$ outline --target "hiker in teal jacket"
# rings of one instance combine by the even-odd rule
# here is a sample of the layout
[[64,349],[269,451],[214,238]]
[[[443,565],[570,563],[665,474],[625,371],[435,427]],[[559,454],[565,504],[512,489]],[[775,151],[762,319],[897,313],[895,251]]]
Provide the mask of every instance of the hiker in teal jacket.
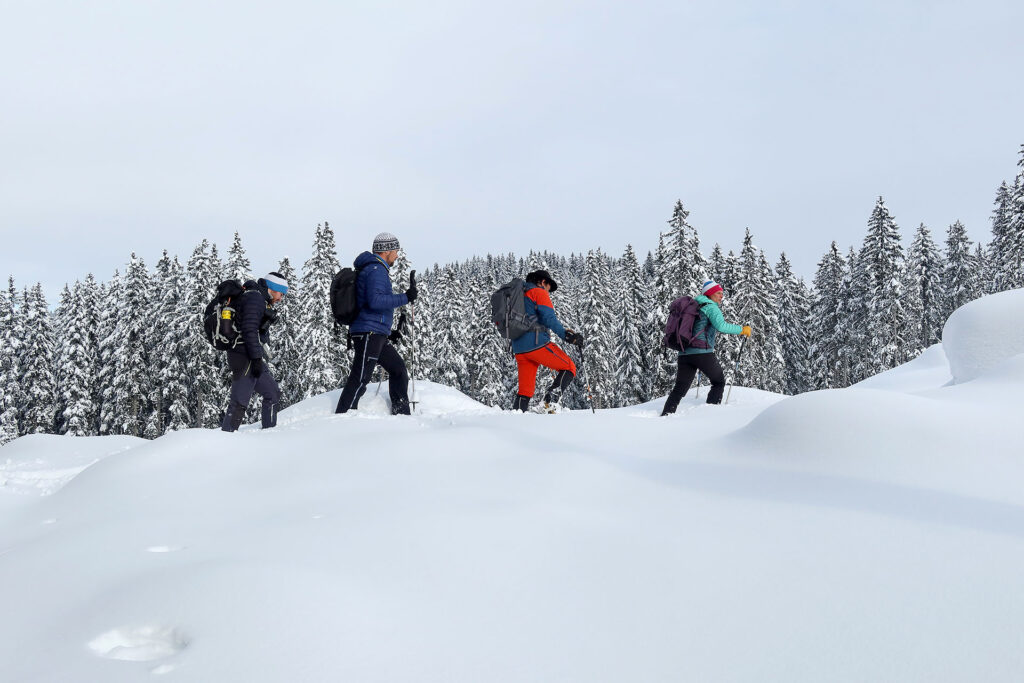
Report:
[[701,304],[699,317],[694,323],[692,341],[686,349],[680,352],[675,384],[666,401],[662,416],[674,413],[682,397],[686,394],[698,370],[710,379],[711,385],[707,400],[709,404],[720,404],[725,386],[725,376],[715,354],[715,340],[718,333],[751,336],[751,327],[727,323],[719,307],[724,297],[724,289],[713,281],[707,281],[702,288],[702,295],[695,299]]

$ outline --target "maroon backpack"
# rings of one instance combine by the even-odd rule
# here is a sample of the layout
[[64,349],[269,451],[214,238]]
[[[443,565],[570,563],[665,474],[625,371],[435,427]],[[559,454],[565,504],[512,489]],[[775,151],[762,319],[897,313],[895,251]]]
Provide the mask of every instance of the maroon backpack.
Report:
[[682,351],[693,345],[693,328],[700,314],[700,305],[695,298],[684,296],[674,300],[670,305],[668,318],[663,339],[663,346],[678,351]]

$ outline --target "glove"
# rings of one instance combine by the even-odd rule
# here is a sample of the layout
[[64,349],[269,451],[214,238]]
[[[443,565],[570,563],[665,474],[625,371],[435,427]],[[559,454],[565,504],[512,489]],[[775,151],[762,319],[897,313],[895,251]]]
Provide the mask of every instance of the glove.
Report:
[[415,275],[417,271],[413,270],[410,273],[410,283],[409,287],[405,292],[408,298],[408,303],[414,303],[418,296],[418,292]]
[[565,339],[567,343],[575,345],[581,349],[583,348],[584,344],[584,340],[581,334],[576,333],[572,330],[566,330]]
[[260,359],[252,359],[250,363],[250,373],[252,377],[257,378],[261,375],[263,371],[264,365],[262,358]]
[[752,330],[750,326],[746,325],[744,325],[742,330],[740,334],[743,336],[750,337],[752,333]]
[[402,339],[402,333],[400,329],[401,328],[397,328],[388,335],[388,339],[391,343],[396,344]]

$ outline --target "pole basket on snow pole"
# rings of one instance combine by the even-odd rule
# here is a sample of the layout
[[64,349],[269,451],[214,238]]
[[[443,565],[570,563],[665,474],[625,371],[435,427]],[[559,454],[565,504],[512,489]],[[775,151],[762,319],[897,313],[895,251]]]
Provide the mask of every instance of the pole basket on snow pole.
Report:
[[726,397],[725,404],[728,404],[729,398],[731,394],[731,389],[734,383],[738,372],[738,368],[746,342],[748,337],[745,336],[741,342],[741,346],[734,364],[734,369],[731,382]]

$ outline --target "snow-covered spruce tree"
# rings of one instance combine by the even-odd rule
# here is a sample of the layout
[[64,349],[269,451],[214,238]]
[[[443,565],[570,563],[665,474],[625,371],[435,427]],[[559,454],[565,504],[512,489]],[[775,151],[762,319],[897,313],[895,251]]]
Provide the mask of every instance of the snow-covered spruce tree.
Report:
[[972,252],[972,242],[968,237],[965,227],[959,220],[948,227],[945,248],[945,266],[942,277],[942,286],[944,297],[941,319],[943,324],[956,309],[977,297],[974,288],[976,280],[975,276],[977,267]]
[[[774,276],[762,251],[754,246],[751,233],[747,228],[740,257],[739,279],[736,284],[736,292],[732,299],[731,315],[735,317],[731,322],[752,326],[753,334],[746,344],[739,364],[738,375],[734,380],[737,384],[779,393],[783,391],[783,371],[784,363],[778,336],[779,323],[776,307],[776,289]],[[728,344],[731,356],[739,353],[740,342],[726,335],[719,335],[716,346],[720,343],[724,346]]]
[[279,263],[277,270],[289,284],[288,294],[275,306],[278,316],[272,328],[271,336],[273,351],[272,367],[281,391],[280,408],[285,408],[302,400],[302,381],[298,374],[304,349],[304,345],[299,335],[302,328],[301,315],[303,294],[297,273],[286,255]]
[[0,445],[19,437],[21,389],[18,383],[18,360],[20,345],[20,327],[18,320],[17,292],[13,278],[10,276],[7,291],[0,290]]
[[972,300],[985,295],[990,286],[990,281],[988,276],[991,269],[988,259],[988,251],[985,246],[979,242],[975,246],[973,257],[975,267],[972,282]]
[[776,308],[779,322],[778,335],[780,339],[783,362],[783,392],[789,395],[799,394],[810,389],[811,371],[809,361],[810,336],[809,332],[810,314],[810,293],[803,281],[793,274],[791,264],[783,251],[775,269],[776,279]]
[[652,397],[665,395],[669,392],[674,382],[676,367],[676,353],[665,349],[661,345],[671,301],[682,295],[674,290],[669,269],[669,254],[664,234],[659,233],[658,245],[653,259],[654,277],[651,286],[652,304],[648,315],[647,332],[653,339],[652,349],[648,363],[650,370],[650,392]]
[[434,349],[437,381],[466,393],[470,390],[469,370],[467,366],[465,312],[460,304],[464,299],[463,285],[458,276],[455,265],[448,265],[441,272],[438,282],[436,295],[443,304],[431,310],[436,328],[436,333]]
[[215,256],[215,251],[207,240],[203,240],[194,250],[186,266],[184,295],[186,302],[186,329],[183,349],[188,380],[189,413],[194,427],[213,428],[219,425],[221,413],[227,401],[221,384],[222,360],[206,338],[203,325],[203,315],[205,308],[215,295],[221,272]]
[[488,263],[485,267],[480,280],[483,285],[474,288],[476,295],[476,308],[471,329],[471,346],[474,356],[474,375],[476,390],[474,398],[487,405],[505,408],[510,406],[511,396],[505,386],[505,377],[508,372],[508,354],[503,339],[497,334],[496,329],[490,318],[490,296],[499,286],[492,264]]
[[1011,278],[1007,265],[1008,257],[1012,249],[1010,227],[1013,217],[1013,196],[1010,188],[1004,180],[997,192],[991,219],[992,227],[992,238],[988,246],[987,260],[988,268],[986,293],[993,293],[1012,288],[1009,284]]
[[627,246],[618,267],[616,309],[620,323],[620,327],[615,338],[616,384],[615,406],[637,405],[650,399],[650,371],[649,362],[652,352],[650,337],[646,324],[650,302],[647,286],[631,245]]
[[927,226],[922,222],[915,234],[907,256],[907,280],[906,295],[908,310],[908,326],[910,332],[916,334],[916,347],[922,350],[939,341],[943,321],[942,314],[943,306],[942,275],[944,268],[944,262]]
[[62,398],[61,403],[60,432],[74,436],[91,436],[97,433],[98,420],[97,389],[97,342],[95,334],[98,322],[95,300],[89,291],[88,279],[86,284],[76,282],[70,294],[68,303],[60,315],[63,331],[57,365],[61,368],[58,389]]
[[867,344],[860,348],[862,363],[858,381],[909,360],[907,338],[907,318],[903,305],[904,257],[899,230],[882,197],[879,197],[868,223],[868,231],[857,260],[858,276],[865,278],[867,314]]
[[143,436],[151,409],[152,385],[154,380],[150,349],[151,321],[151,280],[142,259],[133,254],[127,266],[121,289],[120,308],[116,328],[118,343],[114,357],[115,371],[113,388],[116,411],[113,433]]
[[869,347],[869,342],[867,328],[869,324],[868,315],[868,297],[867,278],[860,265],[858,255],[851,245],[846,258],[847,268],[840,288],[839,301],[840,324],[838,337],[840,353],[840,362],[836,370],[837,387],[846,387],[869,376],[868,371],[862,364],[862,356]]
[[107,435],[112,433],[116,414],[116,404],[114,398],[114,380],[116,372],[115,356],[119,343],[117,336],[117,325],[121,310],[119,299],[121,292],[121,277],[119,271],[115,271],[110,280],[101,285],[97,294],[98,309],[97,342],[98,368],[97,373],[97,388],[99,411],[97,430],[98,435]]
[[255,279],[250,261],[246,255],[239,233],[235,231],[232,246],[228,251],[227,260],[224,271],[224,279],[236,279],[243,283],[248,280]]
[[683,208],[682,202],[677,200],[672,216],[668,222],[669,228],[667,236],[667,268],[666,277],[670,289],[677,294],[672,298],[699,291],[700,284],[706,279],[707,263],[700,252],[698,235],[695,229],[687,223],[689,212]]
[[599,249],[589,251],[587,255],[579,322],[585,341],[584,362],[588,364],[587,371],[597,408],[612,406],[618,390],[615,374],[613,334],[617,332],[621,322],[614,319],[612,284],[610,274],[611,269],[603,253]]
[[810,363],[810,389],[827,389],[845,386],[845,377],[840,376],[843,320],[841,316],[843,281],[847,277],[846,264],[834,240],[829,250],[819,262],[813,284],[808,330],[809,340],[808,354]]
[[[408,321],[410,333],[414,338],[409,355],[404,358],[411,379],[424,379],[437,382],[441,372],[437,365],[437,334],[435,312],[447,304],[437,299],[438,270],[436,266],[417,273],[417,284],[419,295]],[[412,398],[412,388],[410,384],[410,398]]]
[[1018,166],[1021,170],[1016,177],[1012,192],[1009,221],[1006,227],[1000,267],[1000,283],[1001,290],[1018,288],[1024,287],[1024,145],[1022,145]]
[[21,331],[18,365],[19,375],[18,379],[24,404],[20,430],[24,434],[53,433],[55,429],[56,409],[56,390],[53,369],[53,355],[54,337],[47,303],[41,285],[37,283],[33,288],[24,290],[19,319]]
[[154,376],[152,401],[154,405],[153,417],[147,426],[149,430],[147,437],[151,438],[154,431],[158,436],[170,430],[186,429],[194,423],[189,396],[188,355],[192,346],[190,326],[194,323],[185,295],[187,291],[185,271],[176,257],[171,261],[166,252],[157,267],[153,293],[155,322],[153,334],[156,341],[152,350]]
[[53,337],[51,347],[53,351],[53,362],[52,369],[55,395],[54,404],[55,417],[53,432],[57,434],[65,434],[64,420],[65,400],[63,388],[66,383],[64,377],[74,371],[64,363],[62,354],[67,336],[68,318],[70,314],[70,309],[73,304],[71,287],[66,283],[60,293],[56,309],[50,314],[51,330]]
[[312,255],[304,264],[300,285],[302,292],[300,318],[302,326],[299,336],[303,340],[303,353],[297,373],[303,383],[302,397],[307,398],[337,388],[348,374],[350,362],[346,353],[341,328],[336,325],[331,315],[329,293],[331,281],[340,268],[336,252],[334,232],[326,221],[316,228]]

